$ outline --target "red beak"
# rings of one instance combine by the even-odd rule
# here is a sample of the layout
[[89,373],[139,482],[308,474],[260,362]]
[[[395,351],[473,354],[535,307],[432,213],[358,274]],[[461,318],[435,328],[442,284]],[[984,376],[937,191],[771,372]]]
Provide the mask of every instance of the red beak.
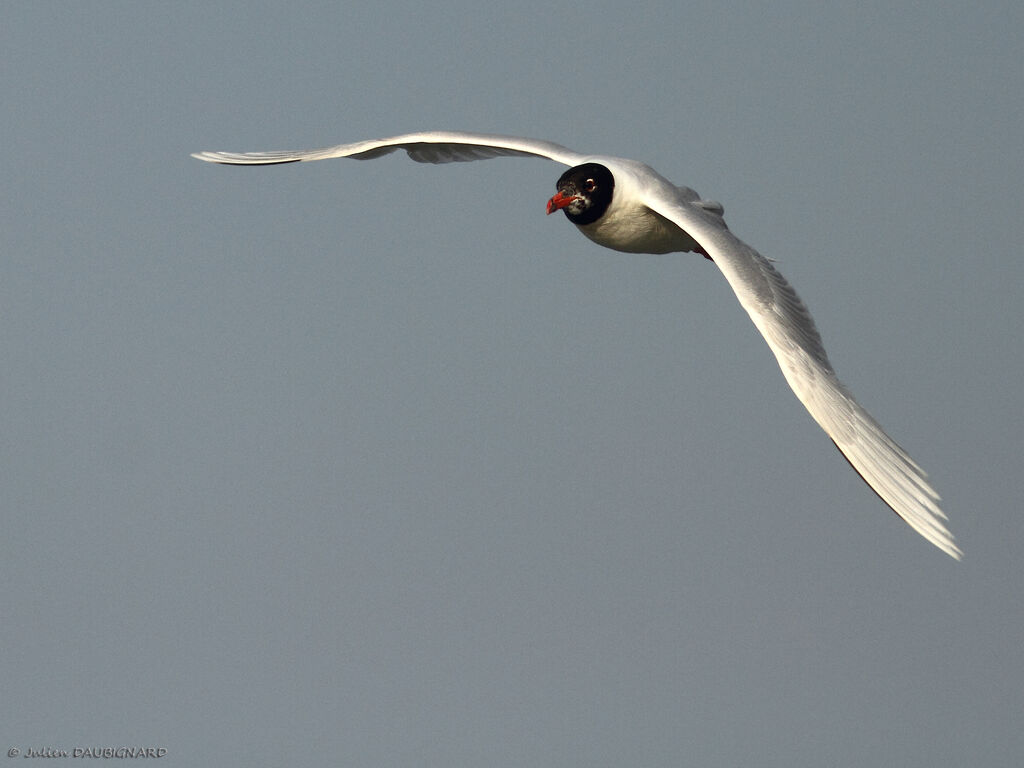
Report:
[[566,207],[579,198],[575,195],[567,196],[560,191],[548,201],[546,209],[548,216],[556,211]]

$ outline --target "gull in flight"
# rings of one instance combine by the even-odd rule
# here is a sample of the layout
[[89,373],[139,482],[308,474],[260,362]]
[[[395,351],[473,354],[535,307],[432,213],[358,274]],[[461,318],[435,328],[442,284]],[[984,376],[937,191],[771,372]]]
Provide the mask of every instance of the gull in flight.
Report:
[[250,153],[202,152],[192,155],[203,161],[235,165],[266,165],[335,158],[374,159],[402,149],[415,161],[434,164],[512,156],[546,158],[569,167],[556,182],[556,194],[547,201],[548,214],[559,210],[587,237],[602,246],[628,253],[696,252],[715,263],[774,354],[791,389],[861,477],[889,507],[923,537],[958,561],[963,555],[943,521],[947,519],[925,473],[858,402],[836,376],[810,314],[792,287],[768,260],[728,230],[720,203],[704,200],[691,189],[675,185],[646,165],[629,159],[578,153],[552,142],[516,137],[460,132],[436,131],[406,134],[312,150]]

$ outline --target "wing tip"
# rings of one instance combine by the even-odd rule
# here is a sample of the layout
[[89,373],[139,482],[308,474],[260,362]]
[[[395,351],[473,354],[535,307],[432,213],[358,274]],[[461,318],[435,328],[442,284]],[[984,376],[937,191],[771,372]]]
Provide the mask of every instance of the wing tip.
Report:
[[[963,559],[963,551],[956,545],[954,537],[941,521],[950,519],[937,503],[940,499],[939,494],[926,483],[920,483],[920,490],[924,490],[932,502],[924,504],[924,509],[915,514],[909,514],[904,510],[902,511],[870,482],[834,438],[830,438],[837,449],[853,470],[890,510],[906,523],[917,533],[930,543],[944,552],[958,562]],[[919,469],[911,459],[910,464]],[[925,473],[921,470],[922,482]]]
[[302,158],[278,159],[270,159],[242,154],[224,152],[202,151],[193,153],[189,156],[205,162],[228,165],[270,165],[300,162]]
[[925,535],[920,531],[928,541],[958,562],[963,559],[964,553],[956,543],[952,535],[944,529],[936,536]]

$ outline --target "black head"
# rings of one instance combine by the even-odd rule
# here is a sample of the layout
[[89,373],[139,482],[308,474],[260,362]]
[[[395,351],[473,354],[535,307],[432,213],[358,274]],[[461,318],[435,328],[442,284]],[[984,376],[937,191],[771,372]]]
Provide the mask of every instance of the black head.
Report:
[[572,223],[579,225],[591,224],[599,219],[605,212],[611,203],[614,186],[614,176],[605,166],[595,163],[587,163],[569,169],[559,179],[556,184],[557,194],[548,201],[547,208],[548,215],[561,208]]

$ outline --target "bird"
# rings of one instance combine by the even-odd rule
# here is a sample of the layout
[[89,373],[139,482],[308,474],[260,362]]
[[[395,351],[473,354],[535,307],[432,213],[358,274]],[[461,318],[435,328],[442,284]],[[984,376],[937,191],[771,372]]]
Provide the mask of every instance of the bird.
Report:
[[770,260],[738,238],[725,223],[723,205],[702,198],[692,189],[674,184],[647,165],[632,159],[579,153],[554,142],[521,137],[457,131],[426,131],[309,150],[237,153],[203,151],[191,155],[200,160],[227,165],[269,165],[336,158],[375,159],[403,149],[413,161],[435,164],[471,161],[505,156],[543,158],[569,167],[555,183],[556,193],[546,203],[548,215],[560,211],[585,236],[599,245],[621,252],[651,254],[690,252],[703,256],[718,267],[774,355],[792,391],[867,485],[900,517],[927,540],[958,561],[964,555],[944,523],[948,518],[939,505],[940,497],[919,465],[892,439],[838,379],[808,308]]

